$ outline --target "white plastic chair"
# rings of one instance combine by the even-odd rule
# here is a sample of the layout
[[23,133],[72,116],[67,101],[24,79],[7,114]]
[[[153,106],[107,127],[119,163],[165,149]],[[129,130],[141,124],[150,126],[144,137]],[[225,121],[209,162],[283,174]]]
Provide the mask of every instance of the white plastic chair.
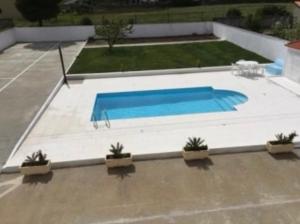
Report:
[[257,74],[264,76],[264,73],[265,69],[264,65],[260,65],[262,64],[258,65],[257,66]]
[[241,71],[240,66],[234,63],[232,63],[231,66],[231,71],[233,75],[241,75]]

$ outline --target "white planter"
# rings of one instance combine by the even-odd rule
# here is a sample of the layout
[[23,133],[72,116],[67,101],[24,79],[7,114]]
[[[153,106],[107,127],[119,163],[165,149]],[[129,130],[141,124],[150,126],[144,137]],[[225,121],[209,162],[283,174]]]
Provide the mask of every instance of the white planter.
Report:
[[268,141],[266,147],[270,154],[271,152],[271,154],[284,153],[290,152],[294,149],[294,145],[293,143],[289,144],[272,144],[269,142]]
[[131,153],[129,157],[128,157],[117,159],[111,159],[107,158],[105,159],[105,163],[108,168],[123,167],[129,166],[133,164],[133,161]]
[[51,162],[50,159],[46,165],[27,166],[24,166],[24,163],[19,167],[21,174],[26,175],[31,175],[46,174],[50,172],[51,168]]
[[208,150],[192,151],[187,151],[183,150],[182,153],[184,160],[188,161],[191,160],[204,159],[209,157],[209,155]]

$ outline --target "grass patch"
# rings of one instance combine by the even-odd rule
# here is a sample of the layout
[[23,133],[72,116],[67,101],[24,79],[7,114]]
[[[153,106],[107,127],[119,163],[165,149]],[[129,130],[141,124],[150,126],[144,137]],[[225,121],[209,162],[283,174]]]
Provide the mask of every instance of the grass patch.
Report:
[[84,49],[80,54],[71,68],[69,72],[73,74],[84,73],[98,73],[105,72],[130,71],[164,69],[184,68],[193,67],[203,67],[228,65],[240,59],[254,60],[264,64],[270,61],[254,53],[248,51],[226,41],[221,41],[219,42],[196,43],[188,44],[167,45],[151,46],[127,47],[122,47],[114,48],[112,53],[108,52],[108,48],[98,48]]

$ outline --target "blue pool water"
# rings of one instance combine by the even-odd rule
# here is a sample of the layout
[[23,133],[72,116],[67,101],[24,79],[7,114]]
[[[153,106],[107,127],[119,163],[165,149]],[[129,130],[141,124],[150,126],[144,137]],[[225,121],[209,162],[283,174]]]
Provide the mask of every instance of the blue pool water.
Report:
[[105,120],[105,112],[110,120],[147,117],[152,117],[172,115],[203,113],[215,112],[234,111],[237,109],[233,106],[246,102],[248,98],[241,93],[235,91],[214,89],[211,87],[198,87],[196,88],[190,88],[170,89],[143,91],[126,92],[106,93],[101,93],[97,94],[91,118],[92,121]]

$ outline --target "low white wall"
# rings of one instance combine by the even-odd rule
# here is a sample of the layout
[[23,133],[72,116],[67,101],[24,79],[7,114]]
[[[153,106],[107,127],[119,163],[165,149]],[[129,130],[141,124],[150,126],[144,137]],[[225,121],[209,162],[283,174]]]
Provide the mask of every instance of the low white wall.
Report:
[[196,34],[211,34],[213,30],[212,29],[212,22],[194,22],[192,23],[177,23],[155,24],[142,24],[134,25],[132,33],[127,35],[127,37],[132,38],[156,37],[176,36],[180,36]]
[[16,43],[15,32],[15,30],[13,29],[9,29],[7,30],[6,30],[2,32],[0,32],[0,51],[1,51],[10,46]]
[[95,34],[95,30],[94,26],[66,26],[62,27],[33,27],[15,28],[16,38],[17,42],[40,42],[61,41],[75,41],[86,40],[90,37],[94,36]]
[[280,58],[285,59],[287,54],[287,49],[285,45],[288,41],[273,37],[246,30],[214,22],[213,25],[213,31],[214,35],[220,38],[224,39],[250,51],[254,52],[271,60],[275,60],[276,58]]
[[297,82],[300,83],[300,50],[290,49],[288,49],[287,58],[286,56],[285,72],[285,76],[292,80]]

